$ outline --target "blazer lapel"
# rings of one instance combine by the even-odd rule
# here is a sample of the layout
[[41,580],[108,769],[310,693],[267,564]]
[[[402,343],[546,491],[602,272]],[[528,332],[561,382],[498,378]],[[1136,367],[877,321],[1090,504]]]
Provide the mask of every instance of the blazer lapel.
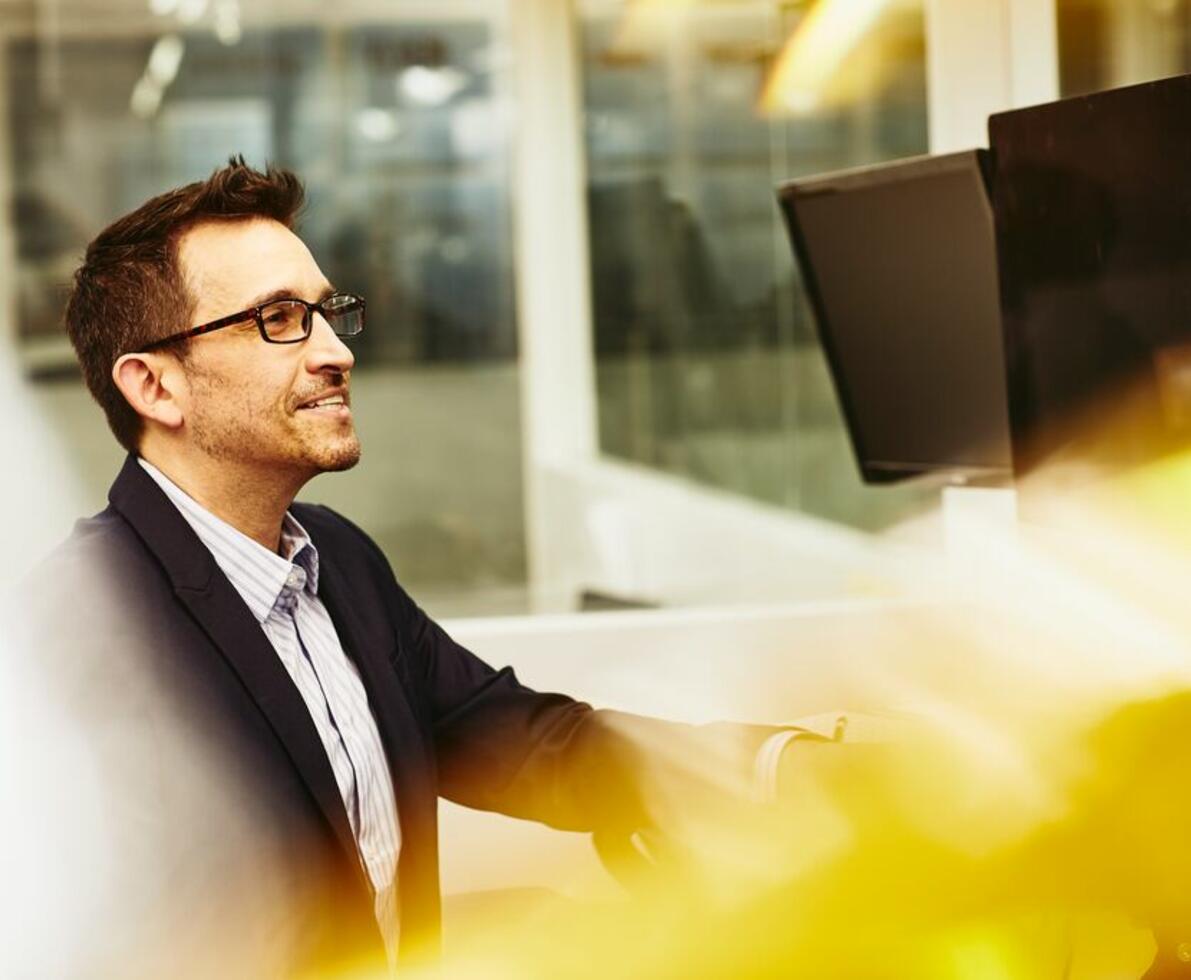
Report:
[[[392,657],[400,655],[393,626],[385,610],[373,600],[352,602],[359,592],[352,589],[332,550],[315,539],[319,554],[319,594],[332,617],[341,642],[358,667],[385,746],[392,776],[403,842],[399,867],[404,875],[407,859],[414,858],[436,839],[437,794],[432,775],[432,763],[424,735],[395,671]],[[403,912],[407,894],[401,890]]]
[[110,501],[159,560],[172,581],[175,593],[236,673],[278,737],[349,859],[361,883],[365,883],[354,839],[330,764],[305,704],[263,630],[189,525],[135,458],[130,455],[109,494]]

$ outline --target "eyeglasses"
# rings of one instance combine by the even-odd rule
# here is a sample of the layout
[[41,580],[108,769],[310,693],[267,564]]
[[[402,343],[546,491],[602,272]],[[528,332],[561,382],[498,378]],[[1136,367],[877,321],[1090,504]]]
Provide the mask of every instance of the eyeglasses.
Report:
[[281,344],[301,343],[308,338],[313,328],[313,314],[317,312],[322,315],[337,336],[342,338],[357,336],[364,330],[365,302],[362,297],[350,294],[335,294],[317,303],[311,303],[295,298],[281,299],[227,316],[153,342],[140,348],[145,353],[166,345],[254,319],[262,339],[268,343]]

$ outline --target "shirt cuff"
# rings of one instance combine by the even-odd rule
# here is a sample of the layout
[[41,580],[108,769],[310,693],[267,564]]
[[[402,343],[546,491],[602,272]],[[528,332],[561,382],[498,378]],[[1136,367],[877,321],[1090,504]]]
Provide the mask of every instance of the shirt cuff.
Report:
[[778,800],[780,759],[783,752],[791,742],[800,739],[822,742],[827,741],[842,742],[847,726],[847,715],[839,715],[835,721],[831,738],[807,728],[791,727],[777,731],[762,744],[756,756],[754,766],[753,796],[756,803],[771,804]]

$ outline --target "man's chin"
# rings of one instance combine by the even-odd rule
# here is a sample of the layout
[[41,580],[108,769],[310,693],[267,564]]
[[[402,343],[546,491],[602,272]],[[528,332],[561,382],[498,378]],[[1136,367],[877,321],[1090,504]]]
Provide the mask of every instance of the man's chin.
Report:
[[335,445],[325,447],[315,455],[314,463],[319,472],[341,472],[353,468],[359,461],[361,457],[361,447],[358,439],[354,437],[343,440]]

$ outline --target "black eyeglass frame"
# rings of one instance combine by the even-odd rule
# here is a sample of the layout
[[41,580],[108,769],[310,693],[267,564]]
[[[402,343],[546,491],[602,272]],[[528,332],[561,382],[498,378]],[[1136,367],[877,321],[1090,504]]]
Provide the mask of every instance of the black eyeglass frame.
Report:
[[[296,297],[281,297],[268,302],[189,329],[153,342],[140,348],[141,352],[150,352],[172,343],[209,333],[222,328],[253,320],[263,341],[273,344],[288,344],[301,343],[308,339],[313,329],[313,314],[318,311],[330,324],[341,315],[359,311],[360,317],[360,328],[351,334],[335,334],[340,337],[357,336],[363,331],[366,307],[364,298],[355,294],[336,293],[316,303],[311,303]],[[263,311],[279,303],[298,303],[305,307],[302,336],[290,339],[277,339],[269,337],[264,322]],[[350,303],[334,309],[327,309],[326,304],[343,298],[351,299]]]

